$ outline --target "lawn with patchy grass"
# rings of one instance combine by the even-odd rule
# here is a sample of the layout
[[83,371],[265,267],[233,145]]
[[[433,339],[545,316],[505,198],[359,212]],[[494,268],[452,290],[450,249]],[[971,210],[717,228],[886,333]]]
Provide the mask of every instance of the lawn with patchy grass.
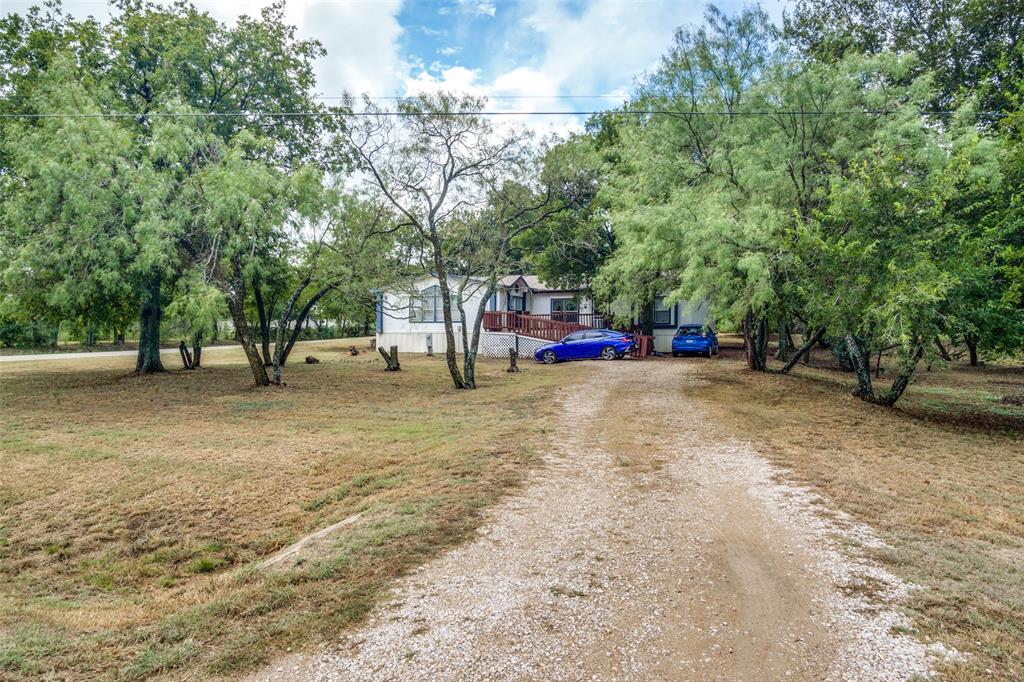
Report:
[[827,352],[815,351],[819,366],[798,366],[793,377],[744,371],[741,353],[732,349],[715,361],[698,365],[709,382],[693,395],[730,432],[751,439],[761,452],[789,471],[792,478],[821,491],[840,508],[874,527],[892,548],[876,555],[896,574],[927,589],[916,592],[910,605],[920,638],[940,640],[970,655],[968,659],[944,671],[951,680],[1024,679],[1024,409],[1015,399],[1024,393],[1024,368],[1005,364],[973,368],[959,363],[921,373],[894,410],[868,404],[852,396],[853,376],[828,369]]
[[[3,461],[0,498],[0,678],[120,679],[231,676],[291,647],[302,646],[360,621],[396,576],[465,537],[481,521],[481,511],[524,476],[555,417],[557,388],[582,373],[579,367],[530,368],[516,376],[505,373],[505,362],[479,361],[479,391],[453,391],[442,358],[402,357],[402,372],[388,374],[376,353],[348,356],[349,339],[305,345],[300,354],[315,353],[322,364],[287,366],[284,388],[252,389],[250,372],[237,350],[205,354],[206,369],[139,378],[130,374],[133,359],[117,358],[16,363],[0,366],[0,455]],[[273,572],[256,570],[256,564],[301,537],[361,511],[361,518],[332,541],[327,552]]]

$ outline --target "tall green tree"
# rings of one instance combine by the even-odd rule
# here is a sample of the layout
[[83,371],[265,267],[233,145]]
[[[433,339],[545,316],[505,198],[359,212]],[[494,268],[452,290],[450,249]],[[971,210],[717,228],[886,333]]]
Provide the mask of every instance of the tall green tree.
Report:
[[[538,187],[538,168],[524,130],[498,131],[480,112],[486,100],[443,94],[404,99],[398,104],[401,117],[395,117],[369,101],[364,103],[368,114],[343,131],[343,138],[357,168],[364,173],[373,192],[392,206],[400,226],[407,228],[422,248],[424,270],[437,276],[446,336],[446,363],[454,385],[458,389],[475,389],[475,358],[484,309],[482,305],[467,320],[463,304],[472,292],[481,295],[485,302],[495,288],[499,271],[506,265],[514,238],[556,210],[551,189]],[[454,310],[462,315],[463,366],[458,366]],[[469,292],[470,281],[477,290]]]
[[834,63],[851,53],[914,52],[920,58],[911,76],[933,73],[935,89],[930,105],[940,108],[954,108],[968,99],[977,99],[982,110],[1003,112],[1010,105],[1007,95],[1024,67],[1024,55],[1019,48],[1024,32],[1024,13],[1018,0],[798,0],[790,11],[785,12],[785,31],[787,38],[805,54],[823,63]]
[[[5,125],[5,160],[9,173],[0,177],[5,189],[0,207],[0,242],[3,246],[3,305],[8,313],[26,321],[33,318],[70,319],[84,325],[120,327],[126,309],[135,299],[132,274],[141,258],[154,257],[140,252],[139,227],[143,220],[147,193],[154,189],[151,175],[134,164],[136,140],[114,121],[102,118],[51,117],[35,121],[12,120]],[[70,59],[56,59],[41,78],[33,94],[33,105],[45,110],[71,112],[91,109],[97,100],[76,80]]]
[[[264,159],[283,169],[322,159],[322,133],[335,119],[328,116],[293,117],[264,115],[260,112],[307,111],[320,112],[325,108],[313,98],[313,60],[324,53],[318,42],[296,39],[295,28],[284,23],[283,1],[264,8],[259,18],[241,17],[229,28],[184,2],[168,6],[130,0],[118,0],[111,23],[101,27],[93,21],[77,22],[63,13],[56,1],[25,16],[8,15],[0,26],[0,108],[16,114],[108,113],[121,115],[111,122],[130,136],[127,161],[136,168],[145,168],[158,192],[147,197],[147,210],[135,216],[144,223],[128,228],[137,243],[138,256],[129,272],[140,315],[140,340],[137,367],[139,372],[162,371],[159,354],[161,310],[182,267],[180,245],[175,240],[185,225],[169,223],[171,216],[182,216],[175,206],[187,177],[200,170],[209,157],[200,153],[176,166],[162,165],[153,159],[163,153],[152,142],[157,120],[178,115],[180,125],[189,125],[188,117],[207,116],[211,136],[228,143],[242,131],[273,142],[258,148]],[[77,82],[91,97],[87,107],[83,99],[70,108],[54,109],[56,103],[33,96],[58,54],[66,54],[65,79]],[[6,175],[16,170],[4,160],[13,141],[4,133],[0,137],[0,158]],[[26,125],[50,131],[38,119]],[[42,152],[60,141],[53,139],[42,148]],[[17,192],[19,186],[16,179],[8,187]]]
[[[748,144],[758,119],[748,116],[752,88],[780,61],[775,32],[763,10],[749,9],[732,18],[711,7],[703,27],[679,30],[669,51],[618,118],[618,160],[603,191],[611,210],[619,247],[602,272],[597,285],[623,301],[644,305],[657,293],[668,289],[676,299],[711,301],[710,313],[723,324],[743,326],[750,350],[760,347],[754,336],[764,339],[764,321],[782,306],[787,271],[792,265],[785,252],[785,231],[796,201],[787,201],[796,191],[784,167],[773,165],[766,173],[758,148]],[[752,369],[764,368],[763,351],[749,356]],[[650,110],[666,113],[650,116],[634,112]],[[764,200],[774,193],[776,202]]]
[[[653,270],[678,299],[706,299],[715,318],[743,326],[750,369],[766,370],[768,321],[798,319],[818,337],[824,328],[846,343],[864,399],[890,405],[901,396],[920,358],[934,350],[933,340],[946,329],[967,323],[972,306],[964,299],[978,275],[964,254],[984,252],[984,230],[976,227],[1000,181],[993,145],[978,132],[974,111],[968,109],[953,120],[922,115],[937,94],[929,75],[921,75],[916,55],[849,56],[830,64],[793,59],[774,49],[773,33],[762,14],[750,10],[731,20],[711,11],[706,28],[679,34],[677,43],[636,101],[665,114],[638,117],[621,127],[621,160],[608,185],[620,248],[601,274],[604,279]],[[879,392],[872,386],[866,360],[873,351],[894,346],[903,359],[891,389]],[[637,289],[651,284],[635,276]]]
[[608,155],[614,147],[600,129],[614,125],[611,117],[600,117],[588,123],[589,130],[583,134],[576,134],[546,151],[543,159],[542,182],[551,189],[567,209],[553,214],[537,229],[528,230],[515,240],[514,246],[525,270],[535,273],[545,282],[569,289],[582,289],[590,286],[599,270],[615,250],[615,236],[607,208],[600,194],[610,161]]

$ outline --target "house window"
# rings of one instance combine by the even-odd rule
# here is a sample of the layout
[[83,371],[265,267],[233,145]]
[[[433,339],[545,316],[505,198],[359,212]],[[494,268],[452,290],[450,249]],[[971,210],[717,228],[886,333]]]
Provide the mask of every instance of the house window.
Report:
[[521,312],[525,311],[526,307],[526,299],[525,295],[514,295],[510,293],[508,300],[508,307],[510,311]]
[[[417,295],[412,297],[410,303],[410,322],[444,322],[443,307],[440,289],[438,285],[434,285],[423,290]],[[452,305],[452,318],[454,322],[461,322],[461,317],[456,306]]]
[[672,318],[673,314],[672,306],[667,305],[664,297],[658,296],[654,298],[653,315],[653,324],[657,326],[672,326],[673,322]]

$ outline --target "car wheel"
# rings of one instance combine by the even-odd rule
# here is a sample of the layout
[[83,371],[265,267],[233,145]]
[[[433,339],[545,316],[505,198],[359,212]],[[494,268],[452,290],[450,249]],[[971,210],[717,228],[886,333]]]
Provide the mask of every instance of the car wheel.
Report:
[[706,352],[706,357],[710,359],[711,358],[713,354],[711,349],[710,346]]
[[543,362],[546,364],[555,364],[557,361],[557,357],[554,351],[548,350],[543,353],[542,356]]
[[617,358],[617,353],[614,347],[610,346],[605,346],[602,350],[600,355],[601,359],[608,360],[613,360]]
[[679,355],[680,354],[676,351],[673,351],[672,353],[672,357],[677,358]]

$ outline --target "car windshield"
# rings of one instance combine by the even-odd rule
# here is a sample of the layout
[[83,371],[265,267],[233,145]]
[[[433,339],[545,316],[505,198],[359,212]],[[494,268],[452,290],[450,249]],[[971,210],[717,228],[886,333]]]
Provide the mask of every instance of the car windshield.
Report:
[[702,327],[680,327],[677,332],[676,336],[701,336],[703,332]]

